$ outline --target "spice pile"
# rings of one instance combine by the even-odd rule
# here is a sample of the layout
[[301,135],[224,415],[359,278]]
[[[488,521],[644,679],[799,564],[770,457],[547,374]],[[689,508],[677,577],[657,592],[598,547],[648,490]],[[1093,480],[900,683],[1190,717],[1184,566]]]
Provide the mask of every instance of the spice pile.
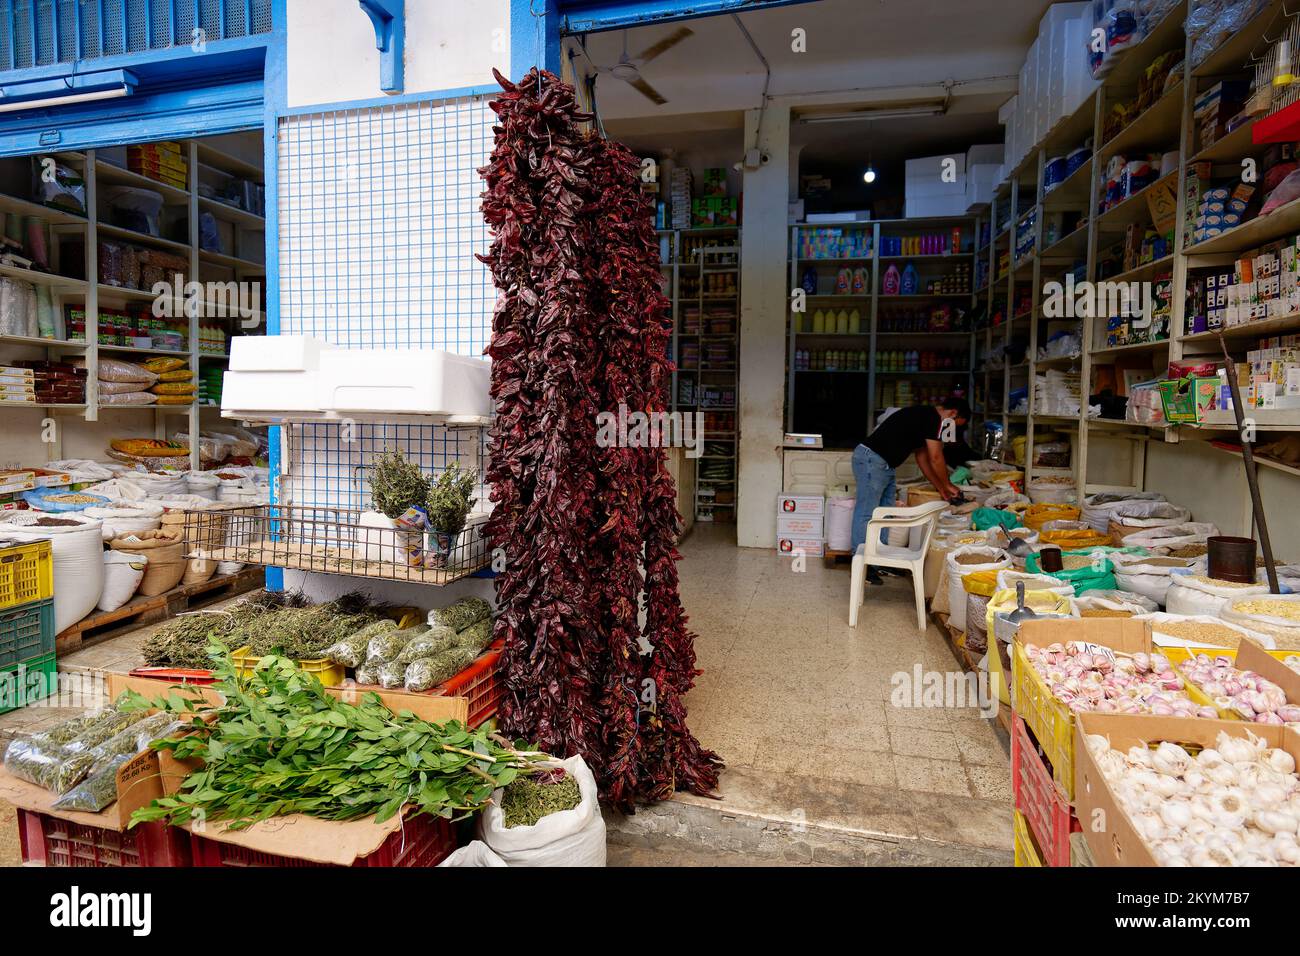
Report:
[[501,801],[504,826],[508,828],[532,826],[549,814],[575,809],[582,802],[578,782],[562,768],[556,768],[527,777],[520,777],[503,789]]
[[573,90],[549,72],[533,70],[517,86],[496,73],[504,93],[490,104],[498,119],[482,209],[495,238],[486,261],[499,291],[489,352],[497,414],[490,433],[488,474],[494,508],[484,534],[506,557],[496,581],[506,689],[500,717],[503,727],[559,755],[582,754],[613,804],[628,810],[639,800],[664,799],[678,788],[706,794],[716,787],[721,762],[687,730],[682,698],[697,676],[693,644],[679,598],[675,543],[681,521],[662,447],[601,447],[597,440],[598,413],[619,410],[656,411],[672,368],[665,352],[672,331],[667,301],[662,295],[651,209],[639,185],[639,160],[622,146],[583,134]]

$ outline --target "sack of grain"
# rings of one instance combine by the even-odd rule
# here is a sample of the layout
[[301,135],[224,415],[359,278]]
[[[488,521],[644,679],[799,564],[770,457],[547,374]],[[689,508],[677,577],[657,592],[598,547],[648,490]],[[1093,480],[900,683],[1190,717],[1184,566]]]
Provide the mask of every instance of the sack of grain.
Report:
[[1024,581],[1026,590],[1045,591],[1050,591],[1064,597],[1074,597],[1075,589],[1072,584],[1041,573],[1031,573],[1009,568],[998,571],[998,590],[1015,590],[1017,583]]
[[1172,570],[1171,582],[1167,592],[1165,605],[1168,613],[1182,615],[1219,617],[1228,598],[1239,598],[1265,594],[1269,591],[1267,584],[1241,584],[1209,578],[1203,573],[1197,573],[1197,569],[1176,569]]
[[1099,493],[1084,498],[1082,510],[1082,519],[1099,532],[1108,532],[1111,515],[1120,505],[1134,501],[1166,501],[1166,497],[1160,492],[1123,492],[1121,493]]
[[1121,541],[1122,545],[1145,548],[1154,554],[1191,557],[1193,551],[1203,554],[1208,552],[1207,538],[1219,535],[1219,529],[1213,523],[1197,522],[1185,522],[1146,529],[1125,536]]
[[949,624],[963,633],[966,629],[966,603],[963,576],[980,571],[996,571],[1010,566],[1010,557],[1003,549],[987,546],[973,545],[958,547],[949,553],[945,562],[948,573]]
[[1224,621],[1273,638],[1274,648],[1281,650],[1300,650],[1300,595],[1266,594],[1256,596],[1227,598],[1220,615]]
[[1154,613],[1159,609],[1155,602],[1139,594],[1123,590],[1094,590],[1075,598],[1076,607],[1081,617],[1129,617]]
[[1078,550],[1109,546],[1111,542],[1110,536],[1096,531],[1089,527],[1083,530],[1078,529],[1070,530],[1043,530],[1040,535],[1040,543],[1045,546],[1052,545],[1059,547],[1065,550]]
[[1204,562],[1189,558],[1179,558],[1161,555],[1117,554],[1114,559],[1116,581],[1120,589],[1138,594],[1151,601],[1161,608],[1165,607],[1167,594],[1176,570],[1204,570]]
[[1135,620],[1145,621],[1150,624],[1154,643],[1161,648],[1191,648],[1216,647],[1236,649],[1242,637],[1249,637],[1270,650],[1274,647],[1273,639],[1268,636],[1214,616],[1204,615],[1186,615],[1167,613],[1154,613],[1136,616]]
[[998,589],[997,577],[1000,571],[980,571],[962,576],[962,581],[966,599],[966,626],[964,647],[972,652],[983,653],[987,648],[985,625],[985,612],[989,600]]
[[1140,501],[1129,501],[1121,504],[1114,509],[1110,517],[1109,533],[1115,541],[1121,541],[1126,537],[1156,528],[1182,524],[1191,520],[1191,513],[1189,509],[1166,502]]
[[113,539],[110,543],[111,549],[132,554],[145,554],[149,560],[137,593],[145,597],[161,594],[177,586],[186,572],[182,532],[178,529],[161,528],[157,530],[137,532]]
[[1041,531],[1043,525],[1050,521],[1067,520],[1078,520],[1080,516],[1080,509],[1074,505],[1055,503],[1035,503],[1028,508],[1023,517],[1023,525],[1032,530]]

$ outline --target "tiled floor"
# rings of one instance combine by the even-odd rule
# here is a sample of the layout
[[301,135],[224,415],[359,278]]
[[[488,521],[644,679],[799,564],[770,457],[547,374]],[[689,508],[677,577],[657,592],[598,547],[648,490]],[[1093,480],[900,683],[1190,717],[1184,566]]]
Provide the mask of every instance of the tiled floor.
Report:
[[[717,750],[735,773],[723,774],[723,804],[775,816],[794,811],[812,822],[812,807],[781,807],[782,799],[806,800],[819,781],[850,785],[861,801],[856,820],[850,807],[825,807],[828,825],[998,849],[1010,849],[1011,788],[1008,756],[996,730],[975,708],[901,708],[890,704],[893,675],[915,669],[945,673],[961,671],[945,640],[932,623],[924,634],[917,631],[910,578],[889,578],[883,587],[871,587],[856,629],[847,625],[849,578],[847,566],[831,569],[810,558],[802,574],[773,552],[735,548],[729,526],[698,525],[683,544],[682,596],[697,638],[698,665],[704,672],[687,699],[690,727],[705,744]],[[788,796],[757,781],[775,776],[803,778],[810,786],[788,788]]]
[[[726,760],[719,802],[681,795],[689,803],[772,821],[794,821],[841,832],[1009,852],[1011,840],[1009,759],[995,728],[973,708],[899,708],[890,704],[893,676],[921,664],[924,670],[947,673],[961,670],[934,624],[923,634],[916,629],[910,579],[888,579],[884,587],[870,587],[857,629],[847,625],[849,581],[847,566],[827,570],[819,559],[809,559],[802,574],[793,572],[791,561],[768,551],[736,548],[731,527],[701,524],[682,543],[681,588],[703,674],[687,699],[690,726],[699,738]],[[148,628],[61,658],[60,671],[126,670],[143,663],[138,650]],[[35,731],[74,712],[51,708],[31,708],[0,717],[0,737]],[[11,818],[0,812],[0,865],[15,862]]]

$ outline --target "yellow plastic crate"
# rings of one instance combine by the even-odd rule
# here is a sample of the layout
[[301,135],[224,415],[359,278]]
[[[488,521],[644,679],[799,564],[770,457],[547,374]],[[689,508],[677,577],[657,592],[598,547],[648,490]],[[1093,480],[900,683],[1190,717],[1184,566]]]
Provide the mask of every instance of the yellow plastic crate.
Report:
[[1012,651],[1013,709],[1025,720],[1053,768],[1053,777],[1061,786],[1068,801],[1073,802],[1074,788],[1073,748],[1074,734],[1074,715],[1066,705],[1054,697],[1045,683],[1028,661],[1023,645],[1017,642]]
[[1024,816],[1018,811],[1013,810],[1013,841],[1014,867],[1043,867],[1043,863],[1029,831],[1027,822]]
[[[325,687],[339,686],[346,679],[346,668],[342,665],[325,658],[302,660],[294,662],[305,672],[314,673]],[[246,646],[232,652],[231,657],[240,676],[246,677],[251,675],[259,657]]]
[[51,545],[49,541],[37,541],[0,548],[0,609],[53,598],[53,567]]

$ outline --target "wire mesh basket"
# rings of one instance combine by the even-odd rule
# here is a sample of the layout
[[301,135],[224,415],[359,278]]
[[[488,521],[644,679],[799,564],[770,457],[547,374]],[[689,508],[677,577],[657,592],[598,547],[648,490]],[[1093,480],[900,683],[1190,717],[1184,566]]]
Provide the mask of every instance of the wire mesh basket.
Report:
[[395,526],[391,520],[375,512],[349,508],[261,504],[222,510],[223,526],[219,541],[214,534],[211,511],[185,511],[186,542],[196,543],[188,557],[220,562],[236,562],[304,571],[400,581],[440,586],[464,578],[488,566],[490,558],[481,523],[472,517],[465,529],[451,540],[429,531]]

